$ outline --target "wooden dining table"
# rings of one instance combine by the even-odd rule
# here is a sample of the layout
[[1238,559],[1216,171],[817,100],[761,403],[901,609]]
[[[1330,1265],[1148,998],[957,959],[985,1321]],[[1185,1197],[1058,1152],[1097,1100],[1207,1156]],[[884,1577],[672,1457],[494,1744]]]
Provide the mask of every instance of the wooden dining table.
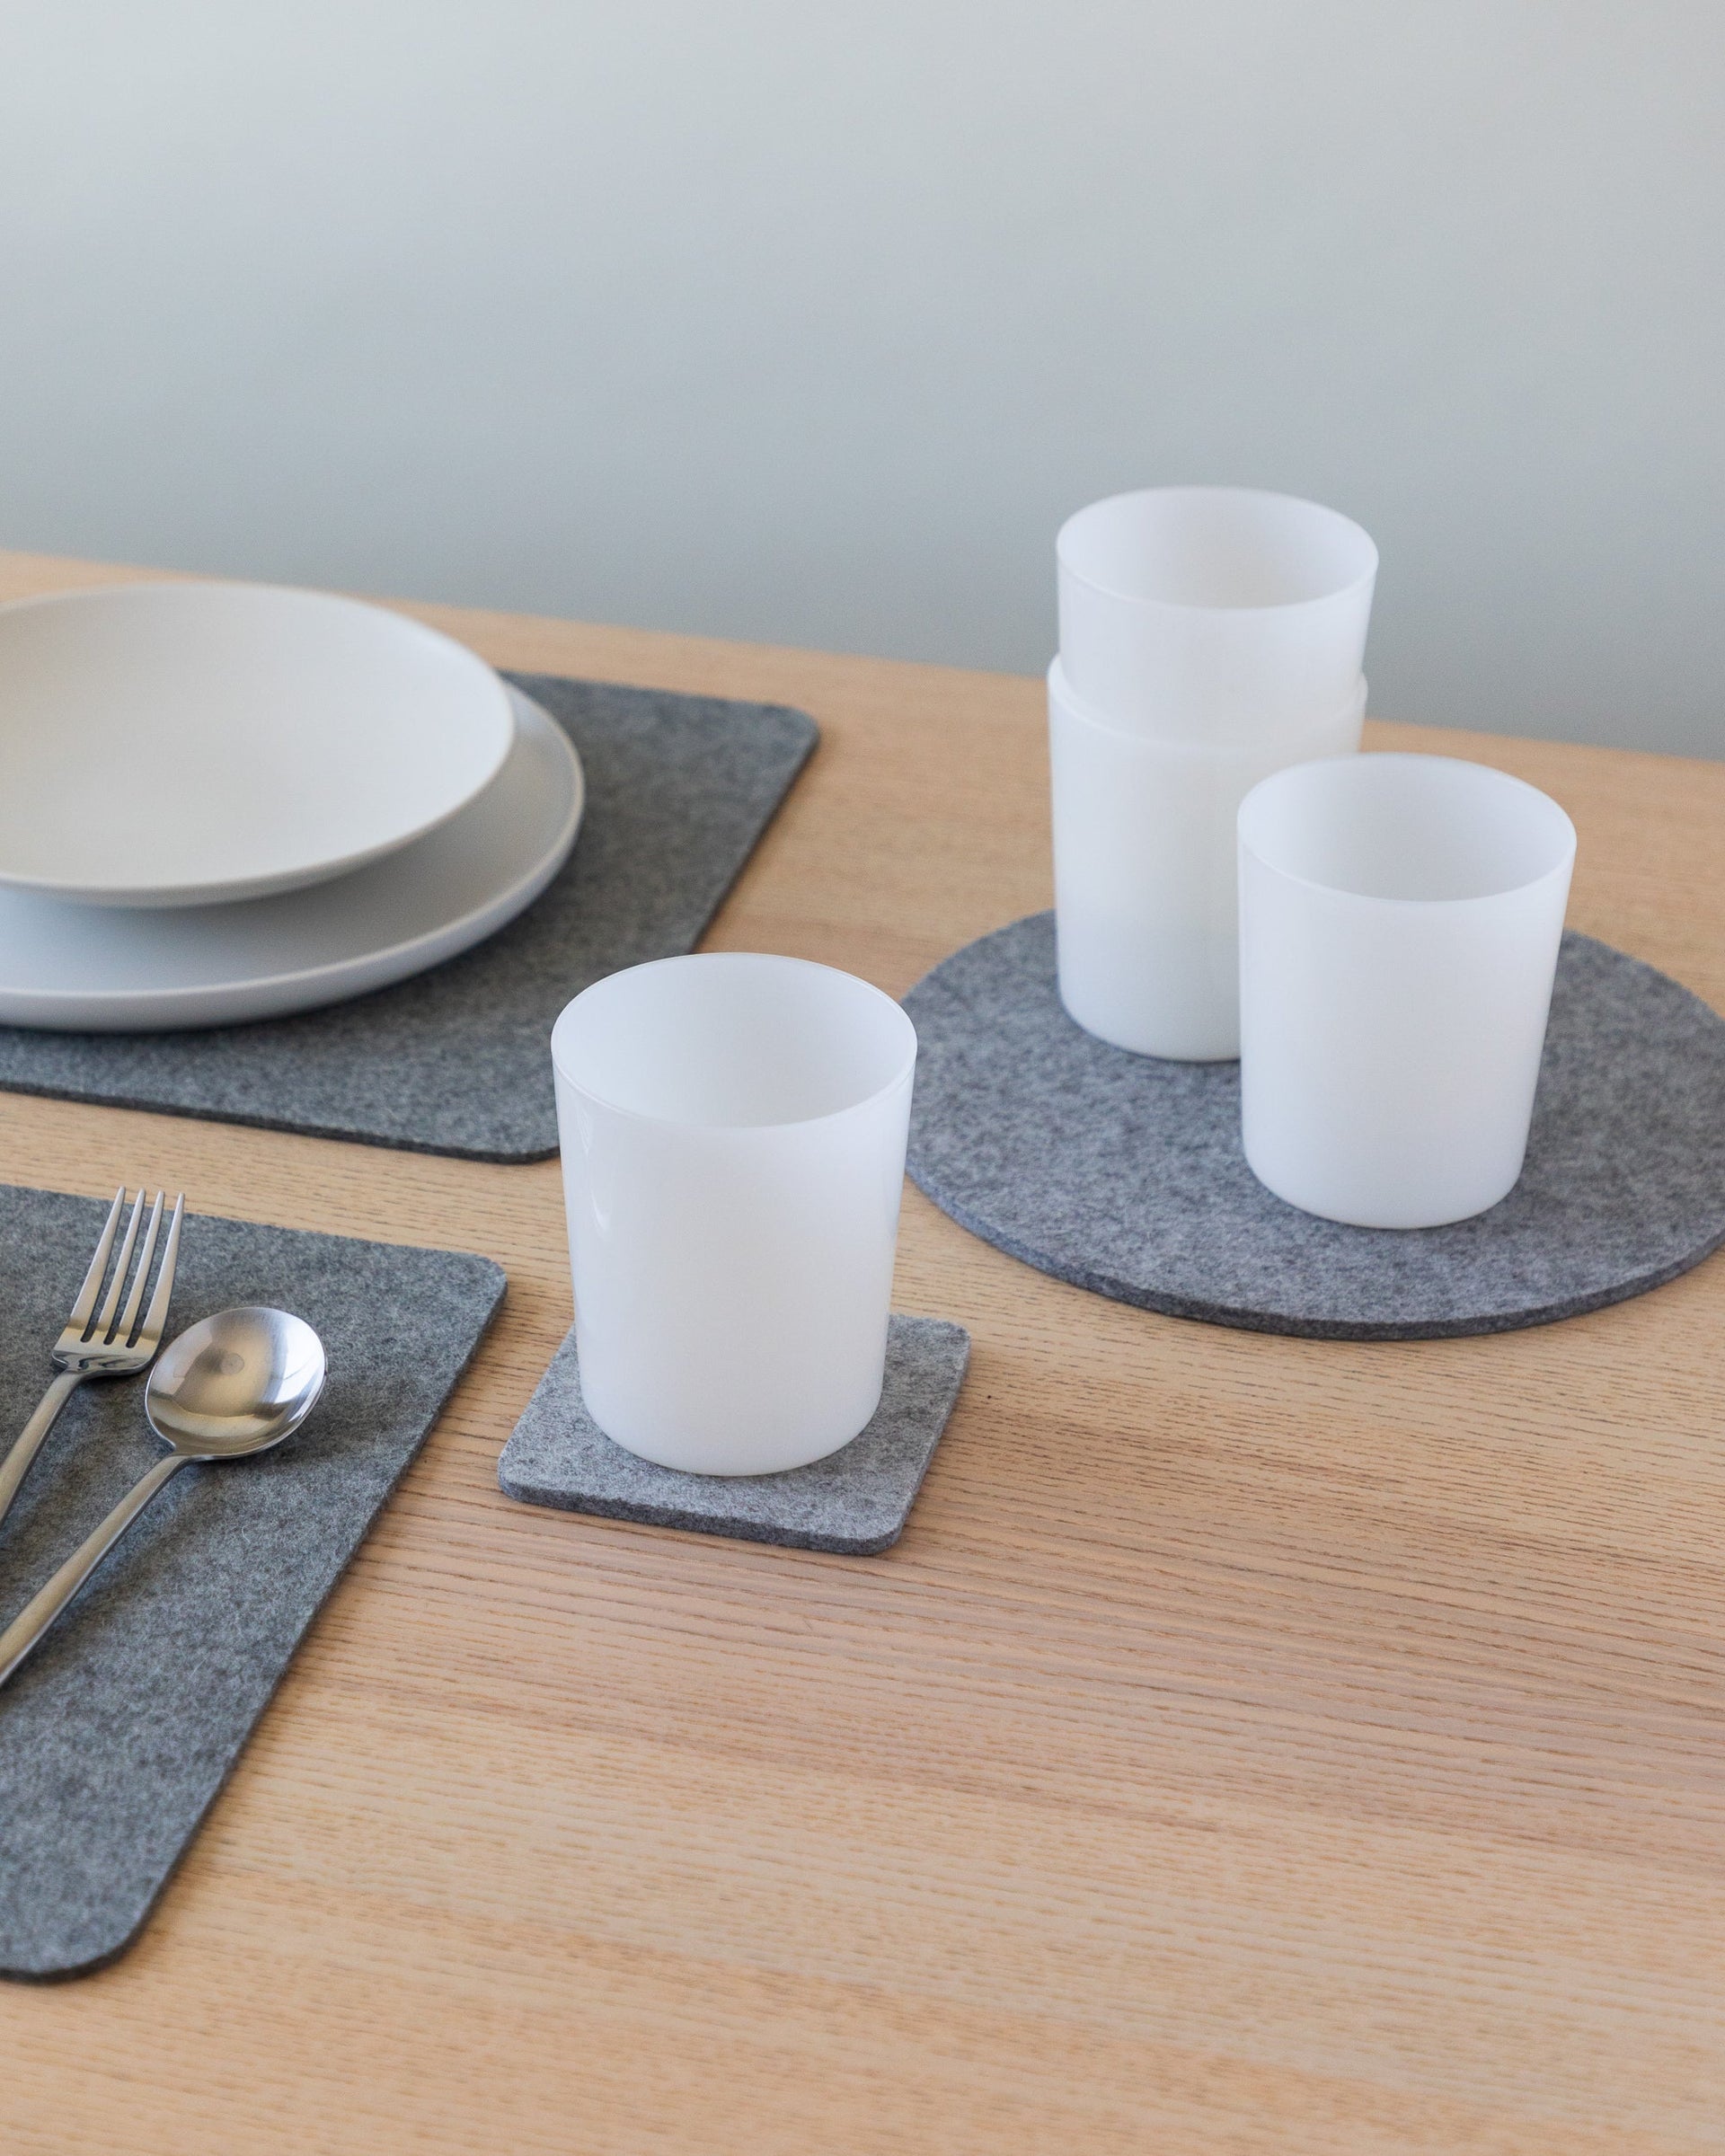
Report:
[[[0,1985],[0,2149],[5,2156],[654,2152],[748,2156],[1053,2152],[1352,2156],[1685,2156],[1725,2146],[1725,1254],[1643,1298],[1548,1327],[1467,1340],[1358,1344],[1269,1337],[1152,1315],[1053,1281],[986,1246],[907,1189],[896,1303],[963,1322],[975,1342],[968,1381],[901,1542],[882,1557],[845,1559],[527,1508],[500,1495],[497,1457],[572,1315],[557,1163],[506,1167],[0,1092],[0,1180],[102,1196],[125,1179],[184,1186],[194,1211],[486,1253],[508,1268],[507,1303],[422,1454],[336,1590],[137,1945],[105,1972],[55,1986]],[[1044,694],[1040,681],[446,607],[408,606],[501,666],[799,705],[819,722],[821,745],[712,928],[708,946],[791,952],[849,968],[898,994],[958,945],[1050,902]],[[1519,738],[1372,722],[1367,742],[1478,757],[1553,792],[1580,834],[1570,920],[1725,1007],[1725,765]],[[146,573],[17,554],[0,557],[0,599]]]

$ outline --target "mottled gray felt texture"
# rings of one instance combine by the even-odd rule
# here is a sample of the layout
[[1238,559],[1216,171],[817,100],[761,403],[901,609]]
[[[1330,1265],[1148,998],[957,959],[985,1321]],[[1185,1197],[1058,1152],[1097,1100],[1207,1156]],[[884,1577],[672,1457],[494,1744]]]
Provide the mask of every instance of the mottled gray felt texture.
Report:
[[[486,1259],[193,1216],[186,1220],[169,1330],[234,1303],[272,1303],[305,1317],[323,1338],[330,1364],[325,1392],[305,1427],[279,1448],[247,1461],[184,1467],[151,1504],[0,1695],[0,1975],[33,1980],[76,1975],[103,1965],[132,1942],[277,1687],[295,1648],[425,1437],[504,1294],[503,1271]],[[0,1532],[0,1612],[8,1621],[164,1450],[146,1424],[143,1379],[83,1385],[66,1406]],[[63,1324],[104,1216],[99,1202],[0,1185],[0,1440],[9,1444],[52,1375],[47,1351]]]
[[1577,933],[1563,938],[1526,1162],[1517,1187],[1494,1208],[1467,1222],[1421,1231],[1365,1230],[1321,1220],[1279,1201],[1252,1177],[1240,1144],[1238,1065],[1167,1062],[1111,1047],[1084,1032],[1064,1012],[1056,986],[1053,915],[1041,914],[983,939],[942,962],[905,998],[920,1041],[908,1162],[912,1180],[960,1225],[1031,1265],[1077,1286],[1150,1310],[1248,1329],[1328,1339],[1401,1339],[1486,1334],[1559,1320],[1639,1294],[1684,1273],[1725,1241],[1725,1022],[1686,990],[1641,962]]
[[694,1532],[851,1555],[877,1555],[898,1542],[962,1384],[970,1349],[968,1331],[947,1321],[895,1313],[890,1320],[884,1387],[879,1409],[860,1435],[837,1453],[803,1468],[765,1476],[719,1477],[682,1473],[641,1460],[607,1439],[589,1417],[581,1395],[574,1331],[567,1335],[503,1451],[498,1473],[505,1494],[522,1502]]
[[559,1012],[576,994],[613,970],[692,950],[817,742],[814,721],[790,709],[526,675],[508,676],[569,732],[583,760],[588,794],[582,826],[569,862],[527,910],[488,941],[424,974],[350,1002],[289,1017],[195,1031],[86,1035],[0,1027],[0,1088],[503,1162],[537,1161],[558,1150],[548,1035]]

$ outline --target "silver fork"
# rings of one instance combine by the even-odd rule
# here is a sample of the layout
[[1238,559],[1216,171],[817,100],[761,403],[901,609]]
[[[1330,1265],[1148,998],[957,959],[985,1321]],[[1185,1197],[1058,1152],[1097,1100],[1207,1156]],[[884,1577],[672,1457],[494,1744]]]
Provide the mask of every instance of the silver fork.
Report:
[[[139,1313],[162,1224],[165,1194],[157,1190],[139,1250],[138,1235],[146,1194],[140,1187],[125,1230],[108,1293],[96,1309],[128,1192],[124,1185],[116,1195],[67,1322],[50,1355],[58,1374],[0,1467],[0,1517],[3,1521],[34,1458],[66,1400],[85,1378],[132,1376],[146,1369],[160,1347],[172,1288],[184,1205],[183,1193],[174,1200],[154,1292],[140,1321]],[[129,1270],[132,1286],[120,1307]]]

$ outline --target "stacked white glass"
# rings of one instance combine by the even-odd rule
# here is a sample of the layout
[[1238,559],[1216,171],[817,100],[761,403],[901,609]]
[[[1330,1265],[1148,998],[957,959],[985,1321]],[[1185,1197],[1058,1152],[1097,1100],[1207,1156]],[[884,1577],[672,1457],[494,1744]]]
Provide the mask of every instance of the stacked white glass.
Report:
[[1061,649],[1048,676],[1058,974],[1062,1003],[1078,1024],[1114,1046],[1183,1061],[1234,1058],[1240,1051],[1236,812],[1260,781],[1289,764],[1357,750],[1367,694],[1361,668],[1378,557],[1369,535],[1338,511],[1276,493],[1229,488],[1175,488],[1122,494],[1082,509],[1062,526],[1057,543]]

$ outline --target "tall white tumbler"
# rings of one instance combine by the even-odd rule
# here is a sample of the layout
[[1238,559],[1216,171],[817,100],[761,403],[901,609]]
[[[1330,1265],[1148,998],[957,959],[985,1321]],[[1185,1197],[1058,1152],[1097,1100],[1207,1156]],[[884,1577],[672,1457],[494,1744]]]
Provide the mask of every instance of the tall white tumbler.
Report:
[[1117,495],[1077,511],[1057,536],[1061,651],[1048,676],[1059,986],[1068,1013],[1103,1040],[1146,1054],[1190,1060],[1230,1059],[1239,1053],[1234,817],[1241,799],[1267,774],[1290,763],[1356,749],[1364,702],[1362,661],[1378,557],[1368,534],[1333,509],[1270,491],[1181,486]]
[[866,1426],[880,1401],[916,1043],[912,1023],[893,999],[847,973],[790,958],[721,952],[661,960],[613,975],[579,994],[558,1018],[553,1045],[582,1392],[589,1413],[607,1436],[641,1457],[683,1471],[743,1476],[788,1471],[839,1450]]
[[1271,1192],[1312,1214],[1366,1227],[1411,1230],[1470,1218],[1504,1198],[1521,1175],[1575,851],[1575,829],[1560,806],[1530,785],[1493,769],[1447,757],[1376,754],[1297,766],[1266,779],[1239,810],[1243,1141],[1249,1166]]
[[1349,754],[1358,747],[1366,699],[1363,677],[1341,707],[1310,725],[1283,728],[1265,741],[1217,746],[1166,741],[1115,728],[1079,703],[1057,658],[1048,673],[1058,989],[1066,1012],[1084,1029],[1115,1046],[1157,1056],[1190,1060],[1228,1059],[1239,1055],[1236,823],[1240,802],[1263,778],[1291,762]]

